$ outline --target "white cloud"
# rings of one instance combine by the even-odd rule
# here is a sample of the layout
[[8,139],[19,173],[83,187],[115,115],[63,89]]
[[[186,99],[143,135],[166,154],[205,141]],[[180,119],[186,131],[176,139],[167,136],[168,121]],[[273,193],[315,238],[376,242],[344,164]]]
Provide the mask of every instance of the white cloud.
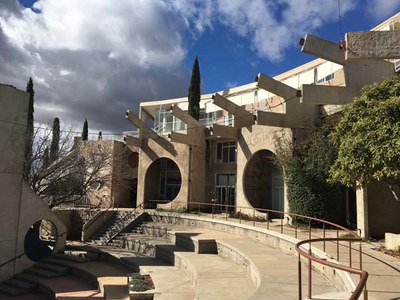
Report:
[[[270,1],[256,0],[252,1],[242,0],[219,0],[218,5],[218,9],[220,13],[222,22],[233,30],[238,34],[250,38],[252,49],[261,57],[265,57],[273,61],[278,61],[284,58],[285,50],[297,43],[298,39],[306,33],[322,27],[325,24],[338,19],[338,7],[336,1],[304,0],[288,0]],[[343,15],[355,7],[355,1],[346,0],[341,2],[341,11]]]
[[400,11],[400,1],[396,0],[369,0],[369,2],[366,6],[367,13],[372,16],[375,20],[381,20],[388,17]]
[[[257,56],[273,61],[283,60],[287,49],[296,43],[299,37],[337,19],[337,1],[305,0],[120,0],[39,0],[34,4],[35,11],[21,7],[16,0],[0,0],[0,80],[24,88],[30,75],[34,77],[37,109],[34,116],[39,120],[51,120],[57,115],[63,120],[79,127],[87,116],[92,127],[101,131],[130,129],[130,125],[122,118],[126,108],[137,109],[139,101],[181,96],[186,92],[189,73],[184,64],[189,45],[208,30],[212,30],[222,23],[229,32],[244,38]],[[342,0],[342,15],[354,8],[356,1]]]
[[92,127],[103,131],[132,126],[122,118],[127,108],[137,110],[139,100],[178,96],[186,85],[187,75],[183,63],[186,56],[186,50],[182,41],[185,33],[184,20],[176,17],[167,3],[156,0],[115,1],[101,0],[39,0],[34,5],[35,11],[21,7],[16,0],[6,0],[0,6],[0,81],[10,83],[24,90],[29,76],[33,77],[35,86],[36,120],[51,120],[62,111],[60,118],[77,126],[86,116],[91,122]]

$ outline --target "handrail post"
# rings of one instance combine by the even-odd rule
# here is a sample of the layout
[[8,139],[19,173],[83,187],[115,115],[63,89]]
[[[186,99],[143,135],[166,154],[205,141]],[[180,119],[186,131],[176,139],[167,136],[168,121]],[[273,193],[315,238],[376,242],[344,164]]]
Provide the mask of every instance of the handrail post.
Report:
[[337,243],[336,247],[337,249],[336,248],[337,252],[337,261],[339,261],[339,239],[338,241],[339,237],[339,231],[337,227],[336,233],[337,233],[336,235],[337,239]]
[[281,235],[283,232],[283,222],[284,214],[281,213]]
[[299,253],[298,258],[298,300],[302,300],[302,273],[301,258]]
[[323,245],[323,252],[327,251],[326,250],[326,242],[325,240],[326,236],[326,232],[325,223],[323,223],[323,240],[324,238]]
[[241,217],[242,217],[241,213],[241,209],[240,207],[239,214],[239,223],[241,223]]
[[227,222],[228,219],[228,209],[227,205],[225,205],[225,209],[226,217],[225,218]]
[[[312,263],[311,259],[309,259],[308,272],[308,298],[311,299],[312,297]],[[312,253],[311,248],[311,241],[309,244],[309,255],[313,254]]]
[[349,266],[351,269],[352,265],[352,242],[353,241],[349,240]]

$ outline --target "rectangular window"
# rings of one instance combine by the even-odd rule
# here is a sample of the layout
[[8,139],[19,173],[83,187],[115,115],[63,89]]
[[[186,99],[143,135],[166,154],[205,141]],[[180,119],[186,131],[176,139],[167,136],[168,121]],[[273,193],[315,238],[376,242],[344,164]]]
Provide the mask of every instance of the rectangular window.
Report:
[[236,142],[234,141],[229,141],[225,142],[217,143],[217,152],[216,159],[218,163],[229,163],[236,162]]

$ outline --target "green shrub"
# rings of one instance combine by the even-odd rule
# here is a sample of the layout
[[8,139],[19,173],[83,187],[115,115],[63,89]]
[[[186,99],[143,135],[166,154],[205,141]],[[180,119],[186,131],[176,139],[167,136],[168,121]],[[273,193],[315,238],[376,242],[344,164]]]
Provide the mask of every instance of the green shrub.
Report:
[[321,127],[310,130],[305,138],[293,146],[282,140],[277,140],[277,163],[283,168],[287,187],[287,195],[289,203],[290,212],[313,217],[333,221],[331,222],[343,223],[344,219],[343,210],[344,212],[344,187],[338,184],[330,184],[326,181],[329,177],[329,170],[337,156],[337,149],[329,142],[328,135],[337,121],[338,116],[332,116],[325,120]]

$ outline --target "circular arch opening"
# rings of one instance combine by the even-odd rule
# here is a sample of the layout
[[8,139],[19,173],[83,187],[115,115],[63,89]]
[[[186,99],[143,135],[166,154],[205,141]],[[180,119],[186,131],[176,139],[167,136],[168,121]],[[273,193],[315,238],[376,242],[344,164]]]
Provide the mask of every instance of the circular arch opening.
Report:
[[275,155],[270,150],[261,150],[256,152],[249,161],[246,167],[243,180],[244,192],[250,204],[255,208],[271,209],[280,211],[284,211],[284,184],[282,170],[274,162]]
[[145,181],[145,190],[144,201],[151,207],[157,206],[157,203],[166,203],[171,201],[176,198],[180,190],[181,186],[181,173],[176,163],[172,160],[168,158],[160,158],[153,162],[149,167],[146,174]]
[[52,222],[48,220],[43,219],[36,222],[30,226],[25,235],[24,242],[24,250],[27,257],[31,260],[37,262],[42,260],[48,257],[53,253],[57,240],[58,235],[56,226]]

